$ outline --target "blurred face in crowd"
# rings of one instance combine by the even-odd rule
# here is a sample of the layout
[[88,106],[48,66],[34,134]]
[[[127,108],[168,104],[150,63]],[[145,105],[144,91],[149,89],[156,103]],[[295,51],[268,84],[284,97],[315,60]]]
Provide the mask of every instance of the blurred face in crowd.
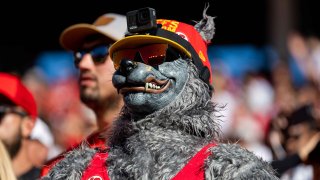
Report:
[[289,154],[291,154],[297,152],[297,150],[304,146],[307,141],[308,143],[308,141],[316,131],[312,129],[308,123],[298,123],[300,124],[293,125],[288,128],[288,137],[286,147]]
[[21,146],[23,138],[27,138],[30,134],[33,126],[33,122],[29,116],[27,114],[21,107],[15,106],[11,103],[4,103],[4,102],[0,100],[0,138],[4,143],[10,154],[11,158],[15,157],[15,156],[18,152]]
[[75,63],[80,72],[79,80],[80,92],[80,96],[82,101],[90,107],[93,108],[98,103],[102,103],[108,101],[108,99],[112,99],[112,97],[117,95],[117,91],[112,84],[112,76],[115,71],[113,63],[109,55],[109,51],[110,43],[100,37],[90,41],[84,43],[81,48],[82,51],[74,52]]

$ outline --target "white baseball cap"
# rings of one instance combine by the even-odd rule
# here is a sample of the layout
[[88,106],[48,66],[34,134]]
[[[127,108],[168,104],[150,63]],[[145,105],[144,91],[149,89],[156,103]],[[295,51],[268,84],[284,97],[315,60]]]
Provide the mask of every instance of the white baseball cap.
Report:
[[67,28],[61,33],[60,38],[60,43],[64,49],[76,51],[83,43],[86,37],[95,34],[99,34],[103,35],[107,38],[114,42],[122,39],[127,31],[127,27],[126,16],[120,14],[112,13],[108,13],[102,15],[95,20],[93,24],[82,23],[73,25]]

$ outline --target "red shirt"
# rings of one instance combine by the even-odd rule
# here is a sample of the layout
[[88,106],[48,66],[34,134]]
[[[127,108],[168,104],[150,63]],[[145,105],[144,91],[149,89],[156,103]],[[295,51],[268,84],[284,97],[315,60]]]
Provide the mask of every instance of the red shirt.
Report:
[[[201,149],[184,167],[172,180],[183,180],[187,179],[198,180],[204,180],[204,169],[203,167],[205,159],[211,154],[211,152],[207,150],[211,147],[213,147],[217,145],[214,143],[210,143]],[[89,165],[83,174],[82,179],[83,180],[109,180],[107,167],[105,163],[108,156],[109,155],[105,152],[98,152],[100,153],[96,153]]]

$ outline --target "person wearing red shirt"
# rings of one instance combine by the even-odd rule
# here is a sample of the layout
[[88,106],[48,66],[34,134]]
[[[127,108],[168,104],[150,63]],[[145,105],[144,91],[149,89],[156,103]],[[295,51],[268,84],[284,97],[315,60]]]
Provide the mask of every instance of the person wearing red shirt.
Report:
[[[112,85],[112,76],[115,71],[113,62],[109,55],[109,47],[116,41],[123,38],[127,29],[126,22],[126,18],[124,15],[113,13],[106,13],[97,18],[93,24],[82,23],[73,25],[65,29],[60,36],[60,43],[64,49],[72,51],[74,55],[74,63],[79,71],[79,79],[80,97],[81,101],[95,113],[97,126],[97,130],[81,143],[76,145],[77,147],[82,143],[88,143],[91,148],[98,148],[103,151],[105,148],[105,137],[102,133],[111,127],[114,120],[117,116],[123,104],[122,97]],[[63,159],[65,153],[76,147],[72,147],[57,157],[49,161],[42,169],[41,176],[45,176],[56,163]]]

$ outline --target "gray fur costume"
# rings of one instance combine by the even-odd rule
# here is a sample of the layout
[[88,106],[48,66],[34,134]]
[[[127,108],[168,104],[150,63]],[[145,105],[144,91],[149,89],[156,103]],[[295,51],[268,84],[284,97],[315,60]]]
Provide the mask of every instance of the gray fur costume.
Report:
[[[110,149],[109,156],[107,162],[110,179],[171,179],[187,162],[194,154],[206,144],[213,141],[219,142],[219,129],[218,120],[215,114],[218,107],[214,103],[210,101],[210,96],[205,83],[197,78],[196,70],[192,63],[188,63],[190,75],[188,82],[179,96],[168,106],[161,110],[140,119],[134,119],[125,106],[117,122],[109,143]],[[235,144],[219,144],[211,149],[212,155],[205,161],[205,179],[277,179],[273,170],[268,163],[259,158],[252,153]],[[65,159],[58,163],[44,179],[80,179],[82,174],[94,153],[94,150],[87,148],[84,143],[81,148],[73,150],[67,154]],[[184,59],[179,62],[186,62]]]
[[[130,82],[130,87],[144,83],[146,78],[151,74],[157,79],[170,81],[170,87],[163,93],[158,94],[135,92],[123,92],[125,104],[118,119],[115,122],[113,130],[105,133],[108,138],[108,157],[106,164],[110,180],[168,180],[173,178],[202,147],[214,141],[218,145],[209,149],[212,153],[204,162],[205,179],[229,180],[237,179],[241,180],[254,179],[278,179],[270,165],[252,153],[236,144],[225,144],[219,142],[221,137],[217,113],[221,108],[211,100],[211,91],[208,85],[199,78],[198,71],[190,59],[180,59],[164,63],[155,68],[151,68],[147,65],[139,62],[128,70],[116,71],[113,81],[118,90],[122,88]],[[65,180],[72,180],[81,179],[82,174],[97,150],[88,148],[84,142],[81,147],[66,154],[64,159],[55,166],[44,179]],[[128,64],[121,64],[121,66],[128,66]]]

